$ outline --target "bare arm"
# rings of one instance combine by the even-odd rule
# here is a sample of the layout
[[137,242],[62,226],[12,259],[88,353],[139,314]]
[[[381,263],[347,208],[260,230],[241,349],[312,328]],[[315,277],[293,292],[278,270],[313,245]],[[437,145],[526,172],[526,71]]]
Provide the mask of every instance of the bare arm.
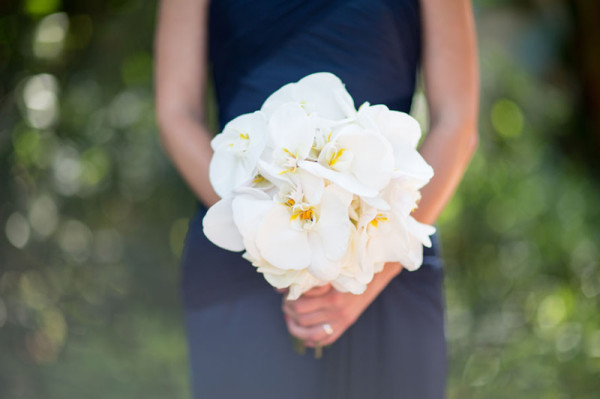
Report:
[[[470,0],[421,0],[423,13],[423,28],[424,40],[423,65],[426,83],[426,92],[430,109],[430,131],[421,149],[421,153],[434,169],[436,175],[429,184],[423,188],[421,203],[414,216],[421,222],[434,223],[440,213],[453,194],[477,146],[478,76],[475,30]],[[354,322],[395,276],[403,270],[399,263],[388,262],[380,273],[376,274],[362,295],[340,292],[327,286],[313,290],[294,301],[284,301],[283,307],[289,332],[312,346],[318,341],[321,345],[330,344],[338,339]],[[334,333],[328,336],[322,327],[322,323],[329,323],[333,328]]]
[[423,20],[423,70],[430,113],[430,130],[420,150],[422,155],[435,171],[435,175],[431,182],[422,189],[422,200],[414,215],[417,220],[429,224],[434,223],[441,212],[454,193],[475,150],[478,142],[477,121],[479,98],[479,83],[475,24],[470,0],[421,0]]
[[197,196],[205,205],[210,206],[219,199],[209,182],[208,169],[212,153],[210,142],[212,136],[206,127],[204,116],[207,60],[207,22],[208,0],[161,0],[158,10],[157,27],[155,38],[155,91],[156,113],[163,146],[184,179]]

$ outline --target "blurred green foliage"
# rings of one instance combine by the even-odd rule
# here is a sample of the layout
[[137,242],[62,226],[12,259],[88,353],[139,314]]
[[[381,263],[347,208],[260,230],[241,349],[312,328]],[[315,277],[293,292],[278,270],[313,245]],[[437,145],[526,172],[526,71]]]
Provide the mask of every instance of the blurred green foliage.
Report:
[[0,53],[5,55],[0,64],[2,102],[0,113],[0,227],[0,398],[137,398],[187,397],[187,364],[178,290],[178,260],[186,225],[182,222],[195,209],[192,197],[160,150],[154,118],[152,83],[152,41],[156,4],[126,1],[61,2],[36,0],[23,2],[0,16]]
[[[194,210],[194,199],[160,149],[153,108],[152,75],[152,43],[155,18],[155,3],[130,0],[91,1],[30,0],[0,4],[0,296],[0,398],[181,398],[188,397],[187,362],[179,296],[179,256],[189,217]],[[581,99],[585,87],[573,59],[588,60],[564,52],[573,39],[577,15],[570,2],[483,0],[477,2],[482,84],[480,147],[458,192],[440,219],[446,270],[447,319],[450,362],[448,398],[594,398],[600,390],[600,280],[599,261],[600,187],[592,158],[594,122]]]

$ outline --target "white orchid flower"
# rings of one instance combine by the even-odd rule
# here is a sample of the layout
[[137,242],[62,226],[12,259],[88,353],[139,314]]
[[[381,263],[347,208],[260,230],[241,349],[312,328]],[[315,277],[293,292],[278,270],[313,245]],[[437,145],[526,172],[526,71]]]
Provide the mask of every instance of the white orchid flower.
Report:
[[341,266],[341,261],[347,250],[352,225],[348,217],[348,206],[351,200],[351,195],[335,186],[331,185],[324,188],[319,203],[309,203],[303,195],[302,199],[299,194],[307,189],[291,190],[285,201],[277,201],[271,209],[265,214],[256,234],[256,245],[260,254],[265,261],[278,268],[286,270],[299,270],[306,269],[317,279],[327,281],[335,279],[339,273]]
[[265,191],[251,187],[239,187],[234,190],[233,196],[223,198],[209,208],[203,220],[203,231],[206,237],[216,245],[228,250],[237,252],[245,249],[254,255],[258,254],[253,241],[256,234],[256,227],[264,215],[273,205],[273,200]]
[[363,228],[359,229],[353,228],[349,248],[343,260],[343,264],[342,269],[337,279],[332,282],[332,286],[339,291],[344,292],[351,292],[355,294],[361,294],[366,289],[367,285],[372,279],[375,272],[373,261],[369,258],[366,250],[367,236]]
[[316,278],[309,272],[307,268],[299,270],[290,269],[288,270],[279,268],[272,265],[259,255],[253,255],[249,249],[242,256],[257,268],[257,272],[262,274],[266,281],[276,288],[289,288],[287,300],[295,300],[303,293],[316,286],[323,285],[323,281]]
[[[251,262],[269,283],[276,288],[289,288],[287,299],[296,299],[303,293],[315,286],[324,283],[315,277],[305,268],[299,270],[291,269],[283,269],[272,265],[262,256],[255,243],[258,229],[265,215],[275,204],[272,198],[267,197],[265,193],[257,190],[250,189],[239,195],[233,201],[233,215],[243,239],[243,243],[246,251],[242,256]],[[308,190],[303,190],[300,185],[289,185],[283,187],[277,195],[276,200],[291,207],[297,203],[301,203]],[[314,201],[318,201],[323,192],[323,187],[312,187],[312,192],[308,193],[308,197],[319,195]]]
[[233,219],[232,202],[232,197],[225,197],[209,208],[203,219],[203,231],[206,237],[214,244],[230,251],[240,251],[244,250],[244,244],[243,239],[237,228]]
[[271,209],[274,203],[272,197],[262,190],[254,188],[241,188],[236,190],[236,194],[231,202],[232,219],[238,232],[241,235],[244,248],[249,255],[258,262],[263,260],[255,244],[257,228],[265,214]]
[[295,300],[303,293],[317,286],[323,285],[322,281],[314,277],[307,269],[297,270],[282,270],[267,263],[257,266],[257,271],[263,274],[264,278],[273,286],[277,288],[290,288],[287,297],[288,300]]
[[264,103],[261,109],[268,116],[272,115],[282,104],[292,102],[301,105],[307,114],[317,113],[322,118],[333,120],[338,120],[354,116],[356,112],[352,98],[347,91],[341,80],[336,76],[327,72],[319,72],[307,76],[295,83],[291,83],[284,86],[270,95]]
[[365,197],[376,197],[380,191],[388,185],[392,176],[394,165],[394,161],[392,147],[386,139],[377,133],[366,130],[355,124],[349,124],[341,129],[322,149],[319,156],[318,162],[302,161],[298,163],[301,168],[329,180],[350,192]]
[[[348,240],[345,231],[353,227],[343,210],[348,206],[350,195],[333,186],[327,190],[317,187],[304,187],[290,185],[282,189],[275,200],[267,196],[263,191],[250,188],[237,190],[236,195],[232,201],[233,216],[225,215],[224,220],[232,219],[242,238],[243,246],[246,250],[243,256],[252,263],[270,284],[278,288],[289,288],[288,299],[295,299],[314,286],[322,285],[325,278],[334,278],[339,271],[340,263],[337,258],[342,258],[345,254],[343,246]],[[298,256],[295,252],[301,243],[305,244],[303,248],[308,260],[301,265],[294,263]],[[278,229],[269,217],[277,219],[277,212],[282,206],[286,212],[277,222],[283,222],[288,224],[287,228]],[[307,202],[306,195],[315,197],[308,191],[321,192],[321,197],[311,204]],[[273,260],[273,251],[281,251]],[[282,248],[280,238],[285,241]],[[235,230],[228,233],[235,236]],[[217,232],[224,231],[222,227]]]
[[[289,299],[295,299],[321,281],[311,276],[307,269],[297,270],[287,270],[275,267],[267,262],[260,253],[255,243],[257,231],[265,214],[274,206],[274,200],[263,191],[252,188],[237,189],[234,199],[227,201],[232,205],[228,208],[223,207],[224,211],[232,214],[224,214],[222,221],[229,229],[229,232],[222,226],[215,231],[223,236],[234,237],[238,245],[237,239],[241,236],[243,246],[246,250],[242,256],[257,268],[257,272],[262,273],[265,279],[273,286],[277,288],[286,288],[290,286]],[[299,195],[294,192],[290,192],[287,201],[290,201],[292,196]],[[235,248],[239,250],[239,245]]]
[[[272,176],[276,180],[281,180],[276,176],[280,175],[282,179],[286,179],[290,175],[294,173],[298,167],[298,162],[308,157],[315,138],[315,128],[311,119],[306,114],[299,104],[292,103],[285,103],[278,108],[270,118],[268,124],[269,138],[267,154],[260,159],[261,169],[265,171],[265,176]],[[277,184],[274,180],[273,183]]]
[[408,114],[403,112],[389,110],[387,106],[383,105],[378,105],[370,106],[367,102],[360,107],[357,115],[359,123],[367,128],[375,129],[381,133],[389,142],[393,148],[394,160],[394,177],[413,182],[416,189],[423,187],[433,176],[434,172],[432,168],[423,158],[417,150],[417,146],[421,136],[421,129],[418,121]]
[[228,122],[222,132],[214,137],[211,143],[214,153],[210,163],[209,172],[210,181],[218,195],[222,198],[230,196],[235,188],[254,176],[257,162],[265,148],[267,137],[267,120],[262,112],[257,112],[242,115]]
[[409,190],[394,182],[383,193],[384,198],[390,205],[390,210],[386,211],[371,207],[365,203],[358,226],[360,228],[364,228],[368,238],[366,245],[367,257],[373,261],[375,265],[387,262],[400,262],[406,270],[414,270],[420,267],[422,262],[423,245],[428,247],[432,245],[429,236],[435,233],[436,229],[432,226],[420,223],[410,216],[411,211],[416,208],[419,197],[418,191]]

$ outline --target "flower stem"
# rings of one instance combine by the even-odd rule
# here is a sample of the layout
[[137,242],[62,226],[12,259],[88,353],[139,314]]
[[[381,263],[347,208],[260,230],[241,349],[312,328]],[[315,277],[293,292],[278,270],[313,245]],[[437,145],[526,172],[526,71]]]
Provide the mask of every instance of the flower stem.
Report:
[[292,336],[291,337],[291,338],[293,342],[293,348],[298,354],[303,355],[305,354],[306,350],[306,348],[304,344],[304,341],[296,337]]
[[322,351],[323,347],[319,344],[316,344],[314,350],[314,355],[315,359],[319,359],[322,358],[323,350]]

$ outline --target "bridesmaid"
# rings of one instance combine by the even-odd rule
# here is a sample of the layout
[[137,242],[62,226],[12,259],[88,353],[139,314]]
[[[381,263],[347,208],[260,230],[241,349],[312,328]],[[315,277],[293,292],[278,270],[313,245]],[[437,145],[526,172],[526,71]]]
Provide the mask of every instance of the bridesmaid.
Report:
[[[446,362],[442,285],[443,275],[437,247],[426,251],[424,265],[415,272],[402,272],[402,264],[389,263],[377,274],[362,296],[338,292],[328,285],[309,291],[294,302],[272,289],[240,256],[211,245],[202,234],[201,222],[206,209],[219,199],[209,183],[208,168],[212,153],[205,118],[207,75],[211,64],[219,108],[220,126],[239,114],[256,110],[270,93],[282,85],[317,71],[332,71],[345,82],[357,105],[366,100],[409,112],[418,68],[422,70],[430,113],[429,130],[419,151],[435,171],[435,177],[422,190],[422,199],[414,217],[423,223],[434,224],[455,190],[477,146],[478,78],[475,29],[471,5],[469,0],[213,0],[162,0],[159,7],[155,59],[156,112],[164,148],[198,200],[198,210],[190,223],[183,256],[182,282],[194,398],[258,397],[263,398],[438,398],[444,397]],[[291,349],[290,334],[303,340],[307,346],[328,345],[322,359],[298,355]]]

